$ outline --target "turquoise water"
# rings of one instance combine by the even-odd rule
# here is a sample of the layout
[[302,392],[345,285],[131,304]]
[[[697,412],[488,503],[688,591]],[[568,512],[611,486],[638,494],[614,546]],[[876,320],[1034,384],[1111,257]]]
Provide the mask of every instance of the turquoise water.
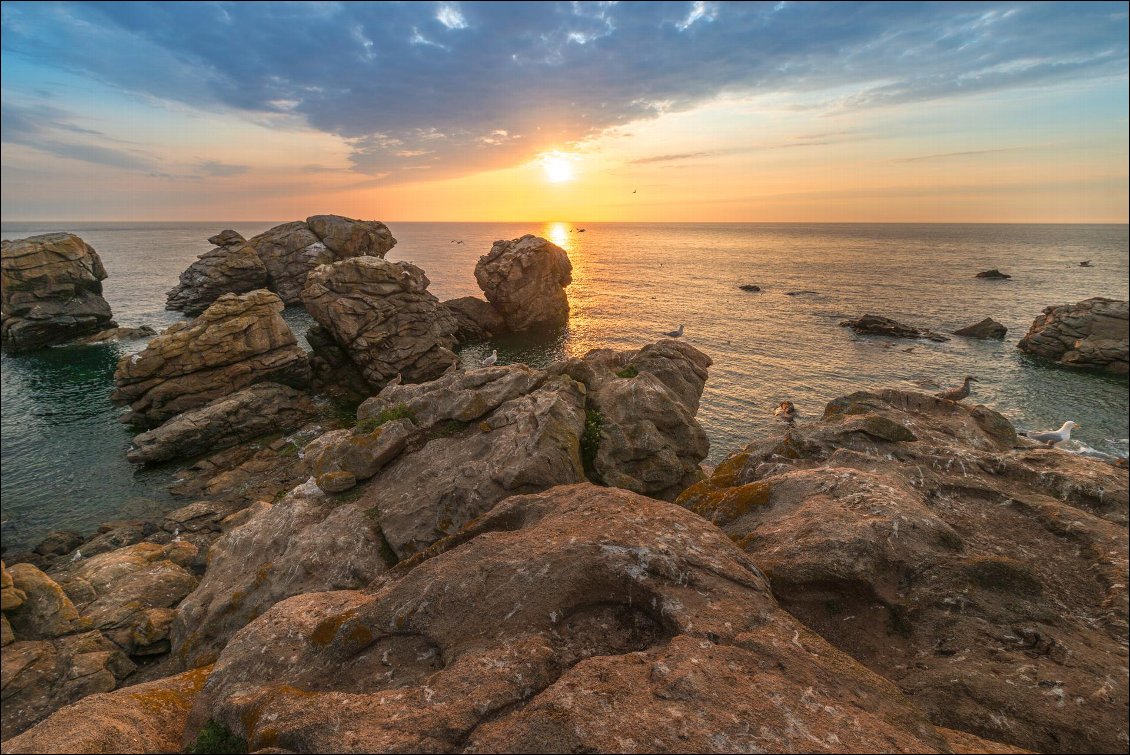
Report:
[[[465,349],[464,361],[473,365],[497,346],[501,361],[524,361],[536,366],[597,347],[636,348],[685,323],[687,340],[715,359],[698,416],[712,441],[711,462],[773,426],[772,409],[780,400],[791,400],[808,416],[819,415],[826,400],[860,388],[890,386],[935,390],[971,373],[981,379],[973,398],[1003,412],[1022,428],[1058,427],[1067,418],[1083,424],[1070,448],[1127,456],[1129,403],[1127,380],[1048,368],[1021,354],[1014,346],[1043,307],[1101,295],[1125,300],[1128,294],[1128,237],[1126,225],[592,224],[390,223],[399,242],[388,258],[412,260],[426,270],[440,299],[479,294],[472,267],[494,240],[535,232],[566,248],[574,264],[570,327],[549,341],[510,340]],[[181,504],[164,492],[178,465],[142,471],[124,461],[131,435],[108,400],[115,361],[141,343],[52,348],[37,354],[2,358],[2,420],[1,424],[3,541],[7,548],[21,547],[57,527],[90,530],[107,519],[150,514]],[[185,267],[210,247],[204,239],[226,227],[250,237],[276,223],[129,223],[3,223],[4,239],[57,231],[75,232],[97,249],[111,275],[103,287],[119,324],[165,328],[182,316],[164,311],[165,294]],[[899,342],[856,337],[838,321],[869,312],[945,332],[991,316],[1010,328],[1005,341]],[[1014,276],[1010,281],[978,281],[973,274],[995,266]],[[285,316],[301,336],[311,319],[293,307]],[[760,294],[739,291],[743,282],[762,286]]]

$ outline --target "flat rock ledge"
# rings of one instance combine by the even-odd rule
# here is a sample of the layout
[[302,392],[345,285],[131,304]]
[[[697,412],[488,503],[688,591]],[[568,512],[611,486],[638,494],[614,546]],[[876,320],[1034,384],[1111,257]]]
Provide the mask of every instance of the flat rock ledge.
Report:
[[841,327],[849,327],[857,333],[865,335],[880,335],[894,338],[911,339],[925,339],[938,342],[944,342],[950,340],[948,337],[929,330],[912,327],[888,318],[869,314],[866,314],[859,318],[840,322]]
[[1074,304],[1048,307],[1036,318],[1026,334],[1017,345],[1019,349],[1034,356],[1053,361],[1061,366],[1098,370],[1119,375],[1130,374],[1130,302],[1096,297]]

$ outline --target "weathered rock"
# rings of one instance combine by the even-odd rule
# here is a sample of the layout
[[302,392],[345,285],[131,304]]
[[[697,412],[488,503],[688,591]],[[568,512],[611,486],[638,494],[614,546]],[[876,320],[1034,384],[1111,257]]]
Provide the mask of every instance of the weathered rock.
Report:
[[995,268],[987,271],[980,272],[974,277],[984,279],[1009,279],[1013,276],[1004,273]]
[[760,286],[753,284],[741,284],[738,289],[749,292],[759,292],[763,290]]
[[469,296],[445,301],[442,305],[451,313],[457,325],[456,336],[461,343],[470,343],[479,342],[506,334],[508,330],[506,323],[499,311],[485,301],[476,297]]
[[241,235],[231,230],[226,230],[209,239],[210,243],[216,244],[215,248],[203,254],[180,275],[179,285],[167,293],[166,309],[184,312],[189,315],[196,315],[202,312],[225,292],[238,294],[267,287],[268,281],[267,269],[254,248]]
[[69,553],[84,542],[83,534],[69,530],[51,531],[34,549],[35,552],[45,556],[57,556]]
[[72,343],[86,345],[116,341],[140,340],[157,334],[156,330],[148,326],[138,327],[115,327],[106,329],[92,335],[77,339]]
[[15,641],[14,631],[12,629],[6,615],[0,613],[0,647],[4,647]]
[[804,629],[776,605],[758,568],[714,528],[679,508],[625,492],[582,485],[508,499],[462,533],[379,581],[371,592],[337,592],[301,595],[276,606],[238,635],[224,651],[190,715],[183,742],[190,742],[206,720],[218,721],[248,740],[249,750],[265,747],[297,751],[557,752],[600,751],[708,752],[745,750],[907,752],[946,751],[947,742],[894,687]]
[[[63,706],[95,693],[112,691],[136,667],[113,644],[95,630],[50,641],[16,641],[5,647],[0,657],[2,668],[3,704],[0,708],[0,737],[8,740]],[[8,752],[9,745],[5,740],[4,751]]]
[[949,341],[948,337],[928,330],[915,328],[884,317],[867,314],[857,319],[844,321],[839,324],[843,327],[850,327],[857,333],[868,335],[880,335],[894,338],[923,339],[940,342]]
[[236,513],[241,507],[234,503],[227,501],[214,501],[206,500],[192,503],[166,514],[161,526],[164,531],[176,534],[203,531],[211,531],[218,532],[222,529],[224,520]]
[[1007,332],[1007,327],[991,318],[986,318],[981,321],[972,325],[953,331],[953,334],[970,338],[985,339],[1003,339]]
[[102,281],[108,276],[96,251],[77,236],[67,233],[53,233],[11,241],[5,240],[0,245],[0,282],[2,290],[0,301],[0,344],[7,352],[23,352],[66,341],[114,326],[110,307],[102,297]]
[[429,280],[421,269],[407,262],[392,263],[376,257],[359,257],[320,267],[309,274],[303,294],[303,302],[310,313],[344,349],[371,387],[378,390],[399,373],[405,382],[419,382],[436,378],[459,361],[454,353],[456,324],[451,315],[427,289]]
[[383,258],[397,242],[385,224],[377,221],[362,221],[336,215],[318,215],[307,218],[306,224],[338,260],[363,256],[371,256]]
[[782,606],[818,634],[900,687],[936,724],[1035,751],[1125,751],[1127,686],[1111,677],[1110,659],[1127,657],[1127,596],[1125,575],[1128,483],[1125,473],[1101,462],[1059,451],[1028,448],[1004,417],[982,406],[968,407],[917,393],[890,390],[853,394],[829,403],[823,419],[754,443],[723,461],[709,479],[687,490],[678,501],[717,524],[764,569]]
[[317,414],[317,408],[307,394],[276,383],[259,383],[178,415],[156,428],[133,437],[133,447],[126,454],[131,463],[152,463],[180,457],[189,457],[230,447],[261,436],[294,430],[304,424]]
[[173,753],[182,751],[181,741],[187,717],[196,698],[208,677],[211,667],[205,667],[168,678],[132,686],[107,694],[94,694],[55,712],[46,719],[24,733],[3,742],[2,753]]
[[53,638],[79,631],[89,626],[80,617],[72,602],[57,583],[33,565],[19,562],[8,569],[16,596],[23,595],[24,599],[16,608],[4,608],[16,636],[26,640],[41,640]]
[[155,532],[157,528],[152,522],[141,520],[120,520],[106,523],[99,527],[97,533],[85,542],[79,550],[83,558],[89,558],[96,555],[116,550],[140,542]]
[[15,586],[13,578],[3,561],[0,561],[0,610],[5,612],[14,610],[20,607],[25,601],[27,596],[24,592]]
[[1036,356],[1052,360],[1063,366],[1096,369],[1123,375],[1130,371],[1130,302],[1096,297],[1075,304],[1047,307],[1042,315],[1038,316],[1018,345],[1021,350]]
[[312,349],[309,358],[311,373],[311,389],[316,393],[329,396],[347,403],[359,403],[372,394],[373,390],[345,350],[334,341],[332,334],[320,325],[313,325],[307,330],[305,337]]
[[[303,449],[303,456],[317,480],[317,484],[326,492],[339,492],[373,476],[383,467],[402,452],[419,429],[411,419],[399,419],[386,422],[370,430],[363,422],[351,430],[340,430],[328,433],[313,441]],[[340,489],[331,490],[325,483]]]
[[594,447],[587,444],[589,474],[602,483],[650,496],[672,500],[684,489],[701,478],[700,464],[709,453],[709,441],[695,417],[711,361],[709,357],[688,344],[672,340],[664,340],[635,351],[594,350],[581,359],[573,359],[553,367],[551,371],[567,374],[586,386],[586,407],[590,426],[600,434]]
[[480,258],[475,268],[475,276],[488,301],[500,312],[508,328],[515,332],[562,325],[568,321],[569,305],[565,289],[571,282],[571,263],[567,253],[561,248],[542,238],[527,234],[519,239],[496,241],[488,254]]
[[142,426],[154,426],[179,413],[201,407],[216,399],[256,383],[271,381],[302,388],[309,380],[309,368],[305,355],[281,315],[283,305],[277,295],[259,289],[242,295],[224,294],[192,322],[175,324],[149,342],[143,351],[121,359],[114,376],[116,387],[111,397],[116,403],[131,405],[123,421]]

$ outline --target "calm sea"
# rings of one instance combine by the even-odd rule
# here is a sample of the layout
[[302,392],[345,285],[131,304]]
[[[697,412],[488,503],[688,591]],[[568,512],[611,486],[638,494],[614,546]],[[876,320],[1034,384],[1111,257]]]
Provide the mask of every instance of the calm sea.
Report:
[[[1014,346],[1043,307],[1098,296],[1128,298],[1128,234],[1126,225],[610,224],[395,223],[390,226],[399,242],[388,257],[414,261],[430,275],[432,292],[442,299],[480,293],[473,277],[474,263],[495,241],[535,232],[566,248],[574,265],[570,327],[561,339],[553,343],[503,342],[467,348],[463,360],[473,365],[497,345],[501,361],[523,361],[536,366],[597,347],[636,348],[685,323],[685,339],[714,359],[698,417],[711,437],[711,462],[773,426],[772,410],[779,400],[793,400],[804,416],[818,416],[827,400],[861,388],[888,386],[936,390],[971,374],[980,378],[973,398],[1007,414],[1021,429],[1057,428],[1066,418],[1082,423],[1073,450],[1128,455],[1128,381],[1049,368],[1022,355]],[[54,348],[32,355],[2,358],[2,487],[3,543],[9,548],[25,546],[55,527],[89,531],[105,520],[155,513],[179,505],[164,491],[178,467],[142,470],[124,461],[131,435],[108,400],[116,360],[141,344]],[[4,239],[57,231],[75,232],[97,249],[110,274],[104,293],[121,325],[165,327],[181,318],[163,310],[165,294],[188,264],[210,248],[205,238],[228,227],[250,237],[276,223],[58,223],[3,223]],[[946,332],[990,316],[1010,328],[1004,343],[954,339],[947,343],[907,342],[891,347],[882,339],[858,338],[837,323],[867,312]],[[290,309],[286,318],[301,336],[312,321],[299,309]],[[973,274],[996,266],[1014,277],[1008,281],[977,280]],[[763,287],[759,294],[738,290],[745,282]]]

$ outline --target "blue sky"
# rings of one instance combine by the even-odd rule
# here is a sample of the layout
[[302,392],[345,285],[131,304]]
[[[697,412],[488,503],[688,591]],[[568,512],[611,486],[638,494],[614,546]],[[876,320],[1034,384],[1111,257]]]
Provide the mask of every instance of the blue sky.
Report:
[[[272,218],[309,211],[382,210],[405,219],[548,219],[555,214],[612,219],[624,185],[644,183],[655,202],[636,203],[624,219],[657,219],[681,198],[703,200],[701,186],[716,186],[717,207],[683,219],[976,219],[959,205],[905,204],[900,216],[887,217],[881,200],[839,208],[828,198],[844,192],[900,195],[917,187],[930,192],[922,170],[945,162],[936,181],[940,192],[1000,188],[1004,220],[1126,220],[1127,164],[1127,3],[706,3],[3,3],[2,132],[4,218],[221,218],[238,196],[241,217]],[[514,183],[535,185],[548,154],[569,162],[575,175],[547,199],[524,203]],[[483,205],[483,191],[497,193],[495,207]],[[785,193],[809,198],[782,204]],[[757,215],[766,202],[777,217]]]

